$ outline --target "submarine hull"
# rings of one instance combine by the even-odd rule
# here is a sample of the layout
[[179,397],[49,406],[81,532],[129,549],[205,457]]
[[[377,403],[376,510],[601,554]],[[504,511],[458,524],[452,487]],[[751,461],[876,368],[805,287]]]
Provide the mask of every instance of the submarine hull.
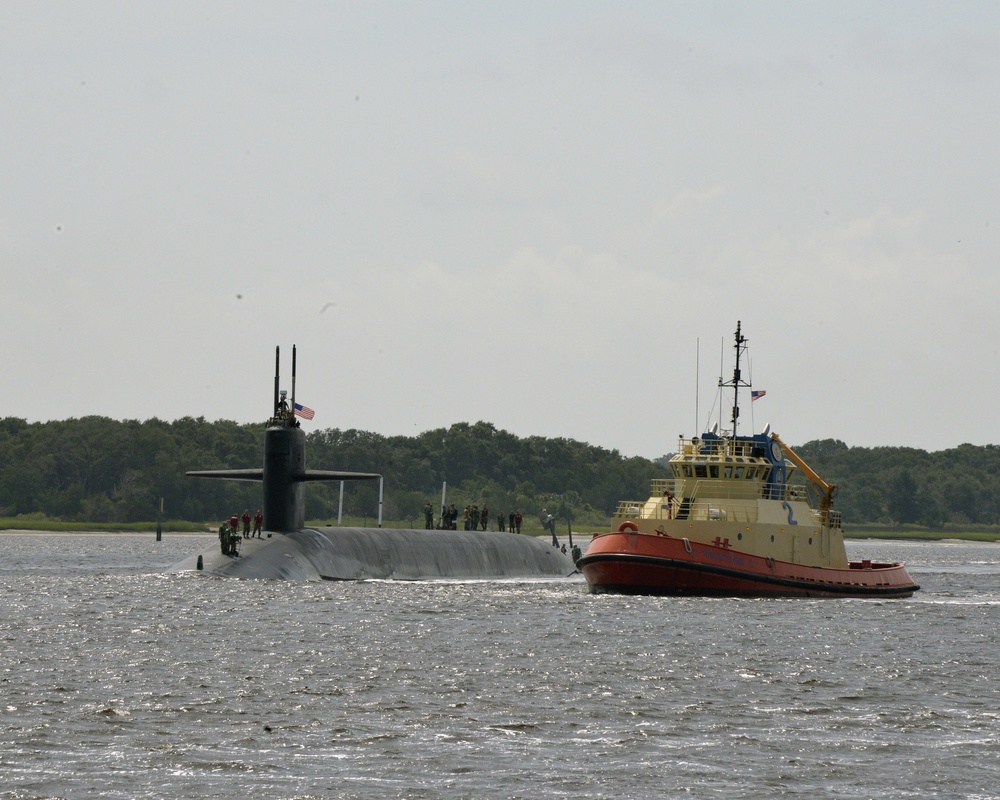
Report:
[[[223,556],[218,546],[201,554],[204,573],[230,577],[291,580],[371,580],[492,579],[546,577],[566,577],[576,570],[571,558],[546,541],[530,536],[502,532],[334,527],[315,527],[282,533],[270,531],[270,538],[241,540],[239,557]],[[197,554],[176,565],[175,571],[196,570],[198,558]]]

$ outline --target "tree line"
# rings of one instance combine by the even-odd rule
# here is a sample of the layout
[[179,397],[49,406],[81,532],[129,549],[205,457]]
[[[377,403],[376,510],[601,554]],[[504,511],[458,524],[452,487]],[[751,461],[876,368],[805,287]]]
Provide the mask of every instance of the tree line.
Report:
[[[33,514],[91,522],[128,522],[156,520],[162,497],[165,520],[215,521],[261,505],[261,489],[257,483],[187,478],[186,470],[256,467],[262,465],[264,425],[186,417],[173,422],[125,420],[94,416],[33,424],[19,418],[0,419],[0,517],[14,517]],[[357,430],[325,429],[306,434],[307,468],[375,472],[385,476],[383,518],[423,525],[423,505],[439,505],[442,484],[447,482],[449,504],[488,503],[494,513],[519,509],[528,517],[546,506],[562,519],[601,526],[620,497],[645,496],[650,478],[658,469],[652,461],[568,439],[520,438],[483,421],[427,431],[415,437],[388,436]],[[336,518],[340,502],[338,482],[306,485],[306,518],[328,522]],[[344,514],[373,519],[377,511],[377,489],[372,483],[345,483]]]
[[954,448],[932,452],[906,447],[850,447],[838,439],[812,441],[800,447],[793,446],[796,452],[828,482],[837,484],[834,506],[842,511],[846,524],[919,525],[929,527],[1000,524],[1000,446],[962,444]]
[[[169,423],[157,419],[120,421],[95,416],[34,424],[15,417],[0,419],[0,517],[41,514],[54,518],[102,523],[157,520],[162,497],[165,519],[197,522],[218,520],[261,505],[260,485],[254,483],[187,478],[186,470],[257,467],[262,464],[264,425],[186,417]],[[382,435],[358,430],[325,429],[307,433],[308,468],[378,472],[385,476],[384,518],[421,526],[424,503],[439,506],[442,484],[447,482],[449,504],[487,503],[494,514],[519,509],[528,518],[546,507],[562,521],[573,520],[578,527],[603,527],[620,499],[646,499],[651,477],[666,477],[667,454],[654,461],[564,438],[520,437],[485,422],[455,424],[411,437]],[[1000,525],[1000,447],[967,445],[939,452],[895,447],[850,447],[838,440],[811,441],[794,449],[826,480],[839,485],[835,503],[848,524],[915,524],[938,528],[946,523]],[[339,483],[309,483],[306,492],[306,517],[318,521],[335,520],[340,502]],[[377,488],[369,483],[345,484],[344,514],[373,519],[377,509]]]

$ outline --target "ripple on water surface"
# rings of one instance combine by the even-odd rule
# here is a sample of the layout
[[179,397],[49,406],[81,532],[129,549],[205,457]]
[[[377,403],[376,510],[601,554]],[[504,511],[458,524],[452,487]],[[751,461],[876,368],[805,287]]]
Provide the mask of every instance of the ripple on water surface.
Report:
[[0,798],[45,797],[373,797],[671,797],[817,796],[835,798],[906,797],[996,797],[1000,768],[981,754],[998,749],[998,694],[993,677],[998,624],[996,584],[1000,547],[908,545],[865,543],[871,553],[908,560],[925,590],[907,601],[674,599],[588,595],[580,581],[290,584],[158,573],[203,544],[194,539],[153,544],[144,536],[54,543],[0,536],[0,719],[5,747],[0,752]]

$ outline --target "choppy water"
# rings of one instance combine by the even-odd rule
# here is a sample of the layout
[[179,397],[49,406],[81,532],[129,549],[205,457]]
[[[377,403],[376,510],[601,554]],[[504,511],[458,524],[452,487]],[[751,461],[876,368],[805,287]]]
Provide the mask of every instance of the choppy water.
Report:
[[445,583],[290,583],[230,580],[159,572],[192,552],[212,546],[213,537],[36,536],[0,535],[0,798],[314,798],[650,798],[655,797],[1000,798],[1000,691],[996,666],[1000,628],[1000,545],[849,543],[852,558],[903,559],[924,590],[909,600],[731,600],[588,595],[582,581]]

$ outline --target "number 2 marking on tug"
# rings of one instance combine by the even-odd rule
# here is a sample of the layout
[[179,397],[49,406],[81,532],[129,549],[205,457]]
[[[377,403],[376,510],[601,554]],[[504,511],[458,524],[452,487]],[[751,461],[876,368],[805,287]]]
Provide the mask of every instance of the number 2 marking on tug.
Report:
[[793,510],[787,501],[783,501],[782,507],[787,510],[788,514],[788,523],[792,525],[798,525],[797,520],[794,519],[793,514]]

